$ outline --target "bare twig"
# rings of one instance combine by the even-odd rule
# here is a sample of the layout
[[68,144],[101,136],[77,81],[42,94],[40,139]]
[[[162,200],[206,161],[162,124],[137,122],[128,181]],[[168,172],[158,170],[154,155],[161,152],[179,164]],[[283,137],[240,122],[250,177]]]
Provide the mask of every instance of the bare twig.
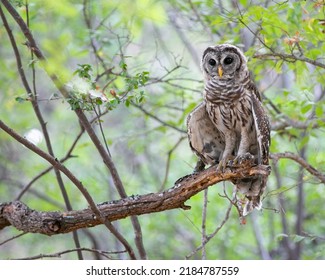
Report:
[[35,256],[23,258],[19,258],[15,260],[31,260],[49,258],[60,258],[62,255],[67,254],[72,252],[81,251],[91,252],[96,253],[108,259],[112,259],[111,255],[117,254],[126,253],[126,251],[105,251],[97,249],[85,248],[74,248],[76,249],[71,249],[51,254],[40,254]]
[[[213,34],[212,34],[210,26],[207,25],[202,19],[200,14],[192,1],[193,0],[188,0],[189,5],[194,13],[197,19],[197,21],[201,24],[204,31],[204,33],[208,34],[210,38],[211,41],[215,41],[213,39]],[[217,30],[216,32],[218,32]]]
[[174,28],[179,37],[183,42],[191,56],[198,69],[200,69],[200,61],[198,57],[197,52],[192,43],[187,37],[181,29],[177,21],[177,16],[175,15],[169,14],[169,20]]
[[297,61],[300,61],[308,63],[318,67],[324,68],[325,70],[325,64],[320,62],[316,60],[313,60],[302,55],[303,56],[297,56],[293,54],[277,53],[272,51],[271,53],[260,54],[256,54],[253,56],[254,58],[265,59],[279,59],[283,60],[287,62],[293,63]]
[[190,258],[203,248],[216,234],[217,236],[217,234],[225,224],[228,221],[233,204],[233,202],[231,202],[226,212],[225,217],[218,227],[214,230],[214,232],[208,235],[207,236],[205,242],[196,248],[196,249],[186,256],[186,259],[188,259]]
[[186,133],[186,131],[179,128],[170,124],[165,121],[161,120],[160,118],[153,114],[149,112],[141,106],[136,104],[137,103],[131,102],[132,105],[140,110],[145,114],[158,122],[167,127],[169,127],[175,130],[184,134]]
[[325,122],[325,119],[315,119],[304,121],[293,120],[287,117],[288,116],[283,116],[284,118],[284,120],[279,121],[281,122],[273,123],[272,126],[272,130],[276,131],[283,130],[288,127],[292,127],[298,129],[317,128],[321,127],[320,122]]
[[1,246],[7,243],[8,242],[9,242],[22,236],[28,233],[24,232],[22,233],[21,233],[6,240],[0,243],[0,247]]
[[304,230],[302,233],[302,235],[308,237],[312,239],[318,239],[320,240],[325,241],[325,236],[319,236],[305,232]]
[[110,74],[110,70],[112,69],[107,68],[107,66],[103,58],[99,55],[99,51],[96,45],[97,45],[97,43],[92,35],[92,32],[93,30],[90,15],[89,6],[90,4],[88,0],[83,0],[83,8],[82,10],[85,23],[88,30],[90,44],[93,50],[94,55],[97,61],[99,61],[104,70],[104,73],[108,75]]
[[170,166],[171,157],[173,153],[179,145],[185,138],[186,137],[181,137],[172,148],[168,151],[167,156],[167,161],[166,165],[165,174],[163,181],[159,190],[163,190],[165,187],[166,182],[167,182]]

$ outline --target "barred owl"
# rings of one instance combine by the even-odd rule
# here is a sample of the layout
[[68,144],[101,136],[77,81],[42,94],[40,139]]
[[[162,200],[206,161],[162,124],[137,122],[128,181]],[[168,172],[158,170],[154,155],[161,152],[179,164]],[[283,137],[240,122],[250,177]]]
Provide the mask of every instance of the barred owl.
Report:
[[[268,118],[261,104],[261,98],[259,93],[250,77],[245,56],[237,47],[229,44],[224,44],[206,48],[202,60],[202,69],[205,83],[204,92],[204,101],[191,112],[187,119],[188,135],[191,148],[200,159],[194,171],[200,171],[207,165],[218,164],[218,170],[224,170],[229,160],[240,162],[246,158],[253,157],[256,164],[268,164],[268,159],[270,140],[270,127]],[[261,196],[265,190],[267,177],[258,174],[258,176],[241,179],[233,181],[238,191],[245,195],[245,205],[242,211],[244,216],[251,212],[254,208],[261,209]]]

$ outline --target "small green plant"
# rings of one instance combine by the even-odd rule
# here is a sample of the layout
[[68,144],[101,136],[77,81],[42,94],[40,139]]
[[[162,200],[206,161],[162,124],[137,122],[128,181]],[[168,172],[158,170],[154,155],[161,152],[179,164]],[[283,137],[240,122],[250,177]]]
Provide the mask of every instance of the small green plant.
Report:
[[91,65],[87,64],[78,64],[78,68],[74,73],[75,77],[70,82],[66,84],[66,87],[69,92],[69,97],[67,100],[70,105],[72,110],[80,109],[88,111],[94,111],[94,105],[103,105],[109,110],[115,109],[120,103],[124,103],[128,107],[133,102],[140,104],[145,101],[145,95],[144,90],[136,91],[137,90],[145,85],[149,79],[149,72],[145,71],[138,73],[133,77],[129,76],[127,73],[127,65],[123,60],[120,64],[122,71],[121,76],[125,78],[126,88],[124,91],[117,93],[112,88],[110,91],[111,98],[108,97],[92,79],[92,75],[91,74],[93,70]]

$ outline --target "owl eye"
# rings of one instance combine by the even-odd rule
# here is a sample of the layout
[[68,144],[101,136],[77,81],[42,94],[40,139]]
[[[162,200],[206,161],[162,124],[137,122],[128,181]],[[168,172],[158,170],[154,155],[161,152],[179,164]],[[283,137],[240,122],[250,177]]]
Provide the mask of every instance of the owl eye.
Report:
[[228,56],[228,58],[227,56],[224,60],[224,64],[228,65],[232,63],[233,62],[233,58]]
[[213,59],[211,59],[208,61],[209,65],[213,66],[216,65],[216,61]]

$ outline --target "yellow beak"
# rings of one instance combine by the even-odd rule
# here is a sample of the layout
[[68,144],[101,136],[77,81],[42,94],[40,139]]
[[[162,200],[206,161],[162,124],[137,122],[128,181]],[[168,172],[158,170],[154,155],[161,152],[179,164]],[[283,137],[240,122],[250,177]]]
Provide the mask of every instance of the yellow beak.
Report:
[[221,78],[223,74],[223,72],[222,67],[220,66],[218,66],[218,74]]

